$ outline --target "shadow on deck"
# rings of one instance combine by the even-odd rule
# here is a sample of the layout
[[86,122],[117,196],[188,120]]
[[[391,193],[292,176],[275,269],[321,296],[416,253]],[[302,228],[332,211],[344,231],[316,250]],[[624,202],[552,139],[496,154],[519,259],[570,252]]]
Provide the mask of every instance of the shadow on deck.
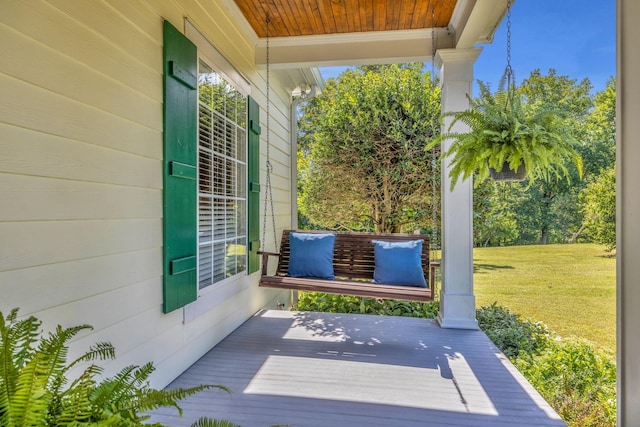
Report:
[[201,416],[230,420],[245,427],[281,425],[294,427],[347,426],[565,426],[559,417],[481,331],[441,329],[434,320],[363,315],[278,311],[260,311],[174,381],[169,387],[188,387],[203,383],[222,384],[232,389],[232,395],[216,390],[204,391],[181,402],[184,414],[181,419],[173,408],[154,411],[152,420],[171,426],[189,426]]

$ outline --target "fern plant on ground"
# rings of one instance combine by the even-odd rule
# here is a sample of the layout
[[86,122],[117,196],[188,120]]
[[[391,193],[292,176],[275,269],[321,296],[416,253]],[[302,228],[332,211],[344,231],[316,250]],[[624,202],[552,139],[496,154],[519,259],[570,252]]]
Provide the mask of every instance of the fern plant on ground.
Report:
[[[151,363],[140,366],[127,366],[113,377],[99,380],[102,370],[94,361],[115,358],[115,349],[110,343],[102,342],[96,344],[78,358],[69,362],[67,358],[69,341],[80,332],[91,329],[91,325],[83,325],[67,328],[58,325],[54,331],[42,337],[41,321],[32,316],[18,320],[18,309],[13,309],[6,317],[0,311],[0,425],[4,427],[63,426],[111,426],[118,427],[141,426],[149,417],[144,412],[161,407],[172,406],[182,413],[177,401],[206,389],[216,388],[228,391],[225,387],[218,385],[202,385],[188,389],[155,390],[148,385],[148,378],[155,369]],[[198,426],[234,427],[233,424],[203,418]],[[70,381],[68,375],[73,368],[77,369],[88,363],[87,367],[74,379]]]

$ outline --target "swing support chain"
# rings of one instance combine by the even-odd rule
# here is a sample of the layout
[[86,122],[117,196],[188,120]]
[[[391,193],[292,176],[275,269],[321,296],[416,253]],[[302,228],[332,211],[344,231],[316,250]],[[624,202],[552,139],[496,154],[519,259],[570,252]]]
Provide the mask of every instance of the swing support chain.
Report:
[[[430,243],[433,250],[431,251],[432,261],[437,261],[436,252],[439,248],[439,238],[438,215],[437,210],[438,204],[437,200],[438,194],[436,179],[438,157],[436,153],[436,147],[434,146],[431,152],[431,175],[432,197],[432,224],[431,241]],[[437,50],[437,45],[435,23],[435,6],[433,6],[431,10],[431,25],[432,29],[431,34],[431,88],[434,92],[436,87],[435,57]],[[434,118],[432,129],[432,137],[435,137],[436,128],[439,126],[439,120]]]
[[273,197],[271,177],[273,170],[273,165],[270,158],[270,121],[271,117],[270,110],[270,48],[269,25],[271,20],[269,16],[266,17],[266,160],[265,193],[263,217],[262,238],[262,248],[266,249],[267,208],[269,207],[272,221],[273,240],[274,250],[278,249],[277,238],[275,223],[275,215]]

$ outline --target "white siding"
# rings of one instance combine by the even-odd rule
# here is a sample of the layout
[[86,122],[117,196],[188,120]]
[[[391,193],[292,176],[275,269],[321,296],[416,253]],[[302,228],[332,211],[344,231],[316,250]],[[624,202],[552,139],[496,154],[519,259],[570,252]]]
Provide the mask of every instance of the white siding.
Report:
[[[261,307],[284,301],[287,295],[257,288],[257,274],[204,293],[188,310],[187,323],[182,309],[165,315],[162,311],[162,22],[165,18],[182,31],[186,16],[252,85],[252,95],[262,107],[262,128],[266,131],[266,101],[265,72],[256,70],[252,43],[217,0],[96,0],[90,1],[34,0],[30,1],[0,1],[0,202],[0,311],[20,306],[21,314],[38,316],[48,327],[92,324],[95,330],[75,340],[73,351],[83,350],[97,341],[113,342],[119,358],[106,367],[109,375],[124,366],[152,361],[158,366],[152,385],[162,388]],[[272,77],[271,133],[274,193],[278,234],[290,223],[289,147],[288,140],[290,97]]]

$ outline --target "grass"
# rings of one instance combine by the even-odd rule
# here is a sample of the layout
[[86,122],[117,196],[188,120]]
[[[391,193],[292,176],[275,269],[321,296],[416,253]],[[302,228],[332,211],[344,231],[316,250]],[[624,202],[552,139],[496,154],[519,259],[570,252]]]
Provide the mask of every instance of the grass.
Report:
[[564,338],[574,336],[588,339],[598,347],[616,353],[616,312],[615,257],[606,252],[603,246],[592,244],[575,244],[571,245],[544,245],[480,248],[474,249],[474,288],[478,307],[496,302],[522,317],[542,321]]

